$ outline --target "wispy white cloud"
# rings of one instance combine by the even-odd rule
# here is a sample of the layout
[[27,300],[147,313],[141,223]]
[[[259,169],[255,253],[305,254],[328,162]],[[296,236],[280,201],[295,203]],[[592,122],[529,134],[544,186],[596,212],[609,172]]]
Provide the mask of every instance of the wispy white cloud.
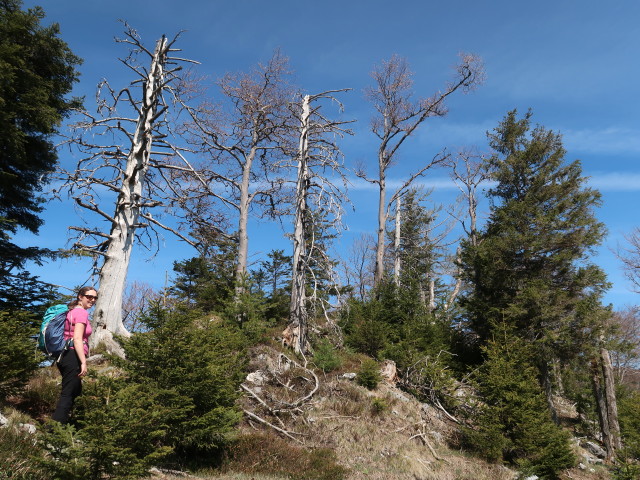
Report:
[[590,172],[589,185],[602,191],[640,191],[640,173],[626,172]]
[[640,129],[635,129],[627,127],[608,127],[600,129],[583,129],[579,130],[565,129],[560,130],[563,135],[563,142],[566,149],[570,152],[580,152],[594,154],[632,154],[636,155],[640,154]]

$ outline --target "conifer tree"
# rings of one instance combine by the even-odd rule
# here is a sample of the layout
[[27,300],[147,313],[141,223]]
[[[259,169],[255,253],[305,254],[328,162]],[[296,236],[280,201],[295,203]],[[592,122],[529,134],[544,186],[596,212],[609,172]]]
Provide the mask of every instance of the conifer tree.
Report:
[[544,395],[537,381],[537,369],[531,361],[534,357],[531,344],[514,335],[511,327],[504,325],[496,325],[496,337],[488,343],[485,352],[487,359],[476,375],[477,387],[481,400],[474,416],[475,429],[467,431],[468,439],[474,448],[491,461],[505,460],[548,478],[555,478],[558,471],[572,466],[575,460],[570,447],[568,435],[555,425],[547,408]]
[[584,350],[585,342],[593,342],[594,323],[602,320],[601,296],[606,286],[605,274],[589,261],[589,255],[604,237],[604,226],[594,217],[594,208],[600,204],[600,193],[586,186],[579,161],[565,162],[561,136],[540,126],[530,129],[531,112],[518,119],[516,111],[511,111],[488,138],[495,153],[489,160],[495,186],[489,192],[491,207],[488,223],[479,236],[477,246],[467,243],[462,258],[464,273],[470,289],[461,301],[468,314],[468,327],[483,344],[490,340],[495,322],[504,322],[513,327],[515,334],[537,345],[538,359],[544,375],[546,361],[553,358],[570,357]]
[[11,239],[20,228],[36,234],[43,221],[41,215],[44,198],[38,193],[57,164],[57,154],[50,138],[55,135],[62,119],[81,102],[68,96],[78,76],[76,69],[81,61],[61,38],[58,24],[43,26],[44,11],[39,7],[23,11],[21,0],[1,0],[0,5],[0,306],[6,308],[22,308],[30,306],[26,293],[40,290],[43,286],[23,268],[28,261],[39,263],[54,254],[49,250],[35,246],[27,247],[16,245]]

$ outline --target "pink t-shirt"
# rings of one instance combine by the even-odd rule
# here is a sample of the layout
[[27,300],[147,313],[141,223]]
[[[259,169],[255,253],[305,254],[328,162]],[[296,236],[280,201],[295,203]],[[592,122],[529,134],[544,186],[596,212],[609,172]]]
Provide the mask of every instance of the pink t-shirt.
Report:
[[83,308],[74,308],[67,313],[67,322],[65,322],[64,337],[66,339],[72,339],[75,326],[76,323],[85,323],[85,328],[83,337],[84,351],[85,355],[88,355],[89,351],[88,343],[88,339],[92,332],[92,328],[88,318],[88,311]]

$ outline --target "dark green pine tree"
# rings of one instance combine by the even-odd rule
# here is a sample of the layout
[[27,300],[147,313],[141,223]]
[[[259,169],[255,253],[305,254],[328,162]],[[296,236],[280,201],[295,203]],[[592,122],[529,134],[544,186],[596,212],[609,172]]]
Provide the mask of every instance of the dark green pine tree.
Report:
[[515,110],[511,111],[489,137],[490,144],[496,153],[489,161],[496,184],[489,192],[491,203],[490,217],[476,247],[466,244],[462,258],[464,272],[469,289],[461,302],[467,313],[469,329],[483,345],[491,338],[495,325],[505,323],[512,327],[516,335],[537,345],[538,363],[544,376],[546,361],[556,358],[567,358],[583,351],[597,322],[602,319],[601,295],[607,286],[604,273],[589,261],[589,255],[601,241],[605,233],[604,226],[594,217],[594,208],[600,205],[600,193],[586,186],[579,161],[567,163],[560,135],[539,126],[530,130],[530,113],[519,119]]
[[57,155],[52,140],[62,120],[81,101],[67,97],[78,77],[76,67],[82,62],[59,36],[58,24],[45,27],[40,24],[45,12],[39,7],[23,11],[21,0],[0,0],[0,308],[10,309],[30,307],[29,301],[33,295],[24,295],[25,291],[40,291],[37,279],[28,274],[23,265],[29,261],[39,263],[53,254],[44,248],[20,246],[12,242],[12,238],[20,228],[36,234],[43,221],[40,216],[44,199],[39,192],[56,165]]
[[203,255],[174,263],[173,269],[176,274],[172,285],[169,290],[171,294],[191,307],[196,308],[204,312],[221,312],[233,295],[235,259],[235,243],[228,241],[220,241],[210,246]]
[[548,410],[544,394],[537,381],[537,369],[529,360],[534,357],[531,344],[513,334],[508,325],[497,325],[495,339],[489,341],[485,349],[486,360],[474,376],[480,401],[473,417],[474,429],[467,429],[466,436],[470,445],[490,461],[507,461],[544,478],[556,478],[559,471],[573,466],[575,460],[569,441],[569,435],[554,423]]

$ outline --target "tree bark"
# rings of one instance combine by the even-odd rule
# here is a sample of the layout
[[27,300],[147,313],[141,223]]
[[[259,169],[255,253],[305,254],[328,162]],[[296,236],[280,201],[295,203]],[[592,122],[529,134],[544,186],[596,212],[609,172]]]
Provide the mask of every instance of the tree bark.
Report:
[[621,441],[620,428],[618,420],[618,414],[613,371],[610,355],[607,349],[601,347],[600,352],[600,358],[604,388],[604,393],[607,410],[608,423],[611,436],[611,443],[614,449],[619,450],[622,446]]
[[380,285],[384,275],[384,263],[383,265],[385,249],[385,227],[387,219],[386,204],[386,180],[384,170],[381,165],[378,184],[379,188],[378,222],[376,251],[374,285]]
[[164,64],[166,60],[168,44],[166,37],[162,37],[157,43],[146,80],[143,86],[143,100],[132,140],[131,149],[127,158],[124,176],[117,201],[103,266],[100,271],[99,280],[100,294],[96,303],[93,318],[96,326],[94,334],[90,337],[92,348],[103,342],[108,349],[122,355],[122,350],[113,340],[113,335],[130,336],[123,324],[121,311],[127,273],[140,214],[140,202],[146,174],[149,167],[149,160],[153,139],[152,132],[164,75]]
[[398,197],[396,201],[395,227],[394,248],[395,253],[394,266],[394,278],[396,286],[400,287],[401,259],[400,255],[401,239],[401,197]]
[[306,265],[307,259],[305,235],[305,220],[307,213],[307,200],[309,180],[308,162],[309,146],[310,96],[304,95],[302,105],[302,115],[301,120],[297,168],[296,197],[294,223],[292,288],[290,304],[290,326],[297,327],[297,336],[293,342],[294,351],[300,353],[306,351],[307,335],[306,281]]

